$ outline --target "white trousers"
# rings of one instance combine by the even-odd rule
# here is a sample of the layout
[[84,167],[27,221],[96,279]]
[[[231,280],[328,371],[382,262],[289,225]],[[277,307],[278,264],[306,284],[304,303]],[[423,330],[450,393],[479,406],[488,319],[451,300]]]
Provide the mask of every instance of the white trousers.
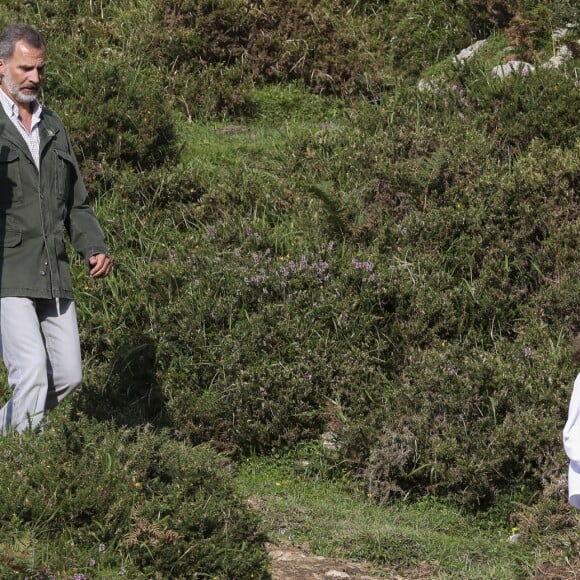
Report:
[[12,390],[12,397],[0,411],[0,434],[6,434],[11,428],[19,432],[34,428],[41,423],[47,411],[55,407],[80,384],[82,377],[82,365],[80,343],[74,300],[64,299],[33,299],[18,297],[0,298],[0,352],[8,373],[8,383]]

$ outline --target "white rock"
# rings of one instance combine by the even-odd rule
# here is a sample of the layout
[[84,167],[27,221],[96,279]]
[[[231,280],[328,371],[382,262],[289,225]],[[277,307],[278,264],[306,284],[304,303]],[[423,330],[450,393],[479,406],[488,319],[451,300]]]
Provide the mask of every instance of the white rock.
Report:
[[474,43],[468,47],[462,50],[455,56],[453,60],[458,63],[462,64],[467,61],[474,57],[481,47],[486,44],[487,40],[479,40]]
[[542,63],[542,68],[550,69],[554,69],[558,68],[562,66],[565,60],[566,59],[561,56],[553,56],[555,57],[551,57],[548,61],[543,64]]
[[542,68],[553,69],[561,67],[564,63],[564,62],[572,57],[572,51],[565,44],[558,49],[557,55],[552,57],[546,62],[542,66]]
[[328,431],[321,434],[322,446],[324,450],[332,452],[338,450],[340,446],[337,435],[333,431]]
[[559,47],[557,55],[565,59],[571,58],[572,57],[572,53],[571,49],[567,46],[563,45]]
[[325,577],[334,578],[341,578],[346,579],[350,578],[350,574],[340,571],[334,570],[330,570],[325,573]]
[[420,79],[417,86],[418,90],[422,92],[438,92],[439,86],[435,79]]
[[526,76],[535,71],[535,67],[531,64],[523,61],[514,60],[502,65],[495,66],[491,72],[492,76],[496,78],[505,78],[513,74],[518,74],[522,76]]
[[556,29],[552,34],[552,39],[557,40],[561,38],[568,32],[574,29],[577,25],[570,23],[564,27]]

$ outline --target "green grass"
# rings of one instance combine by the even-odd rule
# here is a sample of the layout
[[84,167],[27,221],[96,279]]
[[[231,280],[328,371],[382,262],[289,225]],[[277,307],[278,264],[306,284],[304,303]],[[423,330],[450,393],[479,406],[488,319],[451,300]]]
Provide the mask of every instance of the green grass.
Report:
[[238,488],[260,514],[271,542],[289,542],[304,547],[310,554],[356,561],[367,561],[376,567],[377,572],[395,569],[406,577],[413,578],[413,570],[432,569],[433,577],[514,579],[530,576],[539,557],[539,538],[529,538],[517,543],[509,543],[508,538],[514,531],[508,524],[482,516],[470,514],[450,504],[428,497],[415,503],[399,500],[381,505],[366,495],[363,484],[359,488],[350,481],[321,476],[318,468],[311,469],[321,456],[311,448],[275,458],[250,457],[241,462],[235,480]]
[[67,421],[59,408],[45,434],[10,435],[0,439],[0,477],[5,493],[0,503],[0,577],[14,578],[20,572],[38,577],[81,578],[108,579],[120,575],[132,578],[182,578],[210,576],[223,579],[236,575],[264,577],[267,564],[258,522],[234,491],[230,474],[221,467],[217,457],[209,449],[180,444],[167,432],[153,431],[148,428],[120,429],[115,425],[89,420],[82,416]]
[[[288,138],[283,127],[268,127],[220,124],[201,124],[195,123],[184,128],[182,137],[184,144],[182,155],[184,160],[195,168],[199,177],[203,184],[211,187],[221,183],[222,188],[236,173],[268,176],[276,159],[280,160],[283,155],[281,151],[287,143]],[[232,130],[228,132],[228,127],[240,127],[240,131]]]
[[[347,11],[329,0],[254,4],[238,1],[153,3],[149,1],[77,3],[53,0],[37,3],[36,17],[52,46],[46,94],[69,128],[114,255],[115,271],[108,280],[90,281],[79,259],[73,265],[85,370],[84,386],[52,416],[45,436],[0,439],[0,572],[38,574],[43,567],[64,579],[76,572],[107,579],[123,568],[134,577],[171,577],[178,565],[230,578],[233,558],[239,566],[263,565],[263,541],[253,516],[259,516],[273,541],[289,540],[319,554],[367,561],[410,577],[425,569],[440,577],[510,579],[544,574],[544,563],[565,567],[578,561],[577,519],[562,494],[566,465],[560,437],[574,373],[567,346],[579,326],[578,182],[577,57],[560,70],[501,81],[490,78],[490,66],[503,60],[509,39],[490,15],[476,15],[482,2],[465,2],[455,9],[442,0],[391,3],[356,2]],[[496,30],[475,60],[461,67],[451,65],[451,56],[470,43],[467,19],[475,30]],[[331,429],[339,444],[332,460],[311,443]],[[5,18],[34,18],[26,2],[6,0]],[[417,92],[417,80],[426,76],[441,78],[441,91]],[[236,462],[239,500],[233,497],[227,468]],[[506,542],[514,525],[524,534],[520,544]],[[226,457],[201,451],[209,442]],[[243,510],[247,496],[258,514]],[[10,396],[2,375],[0,396]]]

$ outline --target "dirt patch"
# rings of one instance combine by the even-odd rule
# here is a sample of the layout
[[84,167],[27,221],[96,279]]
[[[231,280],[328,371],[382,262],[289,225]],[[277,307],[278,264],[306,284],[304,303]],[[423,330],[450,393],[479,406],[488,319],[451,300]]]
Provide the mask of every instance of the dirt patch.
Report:
[[341,579],[374,580],[378,578],[393,580],[407,580],[411,578],[415,580],[421,580],[433,577],[433,569],[427,566],[423,570],[420,566],[407,575],[402,575],[396,572],[378,568],[364,562],[360,563],[311,555],[289,544],[269,544],[267,548],[271,561],[271,572],[273,580],[318,580]]
[[577,580],[580,576],[580,561],[572,562],[560,564],[554,564],[546,563],[538,565],[533,578],[537,580]]

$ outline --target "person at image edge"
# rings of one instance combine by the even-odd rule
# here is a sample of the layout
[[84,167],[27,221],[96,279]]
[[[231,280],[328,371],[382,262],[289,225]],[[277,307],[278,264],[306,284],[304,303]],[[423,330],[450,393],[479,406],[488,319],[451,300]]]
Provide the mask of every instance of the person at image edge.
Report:
[[[572,394],[570,400],[567,420],[563,432],[563,438],[564,448],[569,460],[568,473],[568,495],[570,504],[580,510],[580,374],[578,374],[575,380]],[[573,358],[576,363],[580,364],[580,333],[575,338],[573,353]]]
[[69,262],[66,251],[65,234],[69,236],[74,249],[84,257],[91,278],[103,278],[109,274],[112,266],[103,232],[89,204],[88,197],[68,135],[60,119],[39,101],[39,93],[45,67],[46,45],[36,28],[23,24],[9,24],[0,35],[0,353],[5,365],[12,396],[0,411],[0,433],[5,434],[12,429],[20,432],[42,426],[46,413],[57,405],[80,384],[82,376],[81,351]]

